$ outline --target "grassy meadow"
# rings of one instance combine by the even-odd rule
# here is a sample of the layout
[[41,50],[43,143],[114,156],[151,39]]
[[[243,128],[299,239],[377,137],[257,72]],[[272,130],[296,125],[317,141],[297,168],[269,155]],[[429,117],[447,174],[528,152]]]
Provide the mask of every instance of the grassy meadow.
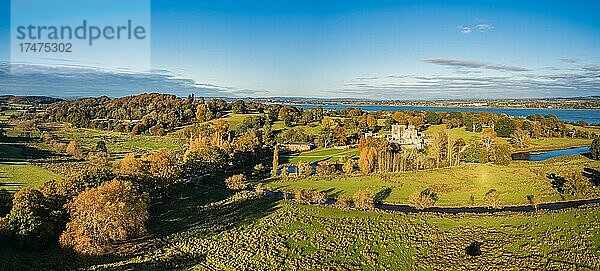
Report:
[[[196,188],[183,190],[154,210],[150,231],[156,238],[143,238],[121,246],[120,257],[108,257],[85,262],[75,256],[52,250],[35,253],[24,251],[0,251],[5,257],[0,257],[0,265],[22,268],[73,269],[77,268],[109,270],[238,270],[242,269],[263,270],[328,270],[333,269],[374,270],[454,270],[458,267],[465,270],[516,270],[520,269],[539,270],[597,270],[600,266],[600,232],[599,209],[595,206],[559,211],[543,211],[532,213],[501,213],[493,215],[462,214],[458,215],[424,214],[410,214],[345,210],[329,207],[296,204],[288,201],[275,202],[268,198],[235,195],[230,197]],[[480,243],[480,256],[470,256],[465,250],[475,242]]]
[[[600,162],[581,156],[572,156],[551,159],[540,162],[516,161],[506,166],[487,164],[464,164],[460,166],[450,168],[410,172],[396,173],[383,176],[378,175],[358,176],[321,176],[276,178],[268,179],[263,182],[266,186],[276,190],[291,190],[305,188],[325,192],[332,196],[351,198],[358,190],[367,190],[374,194],[385,189],[392,189],[389,195],[383,202],[405,204],[409,202],[409,196],[428,188],[439,194],[438,206],[463,206],[467,205],[484,206],[483,196],[491,189],[496,189],[500,193],[502,205],[528,205],[527,195],[533,195],[538,202],[550,202],[562,200],[560,195],[551,185],[550,179],[546,177],[546,173],[554,173],[561,176],[573,170],[580,173],[586,168],[600,169]],[[474,203],[470,203],[471,195],[475,199]]]

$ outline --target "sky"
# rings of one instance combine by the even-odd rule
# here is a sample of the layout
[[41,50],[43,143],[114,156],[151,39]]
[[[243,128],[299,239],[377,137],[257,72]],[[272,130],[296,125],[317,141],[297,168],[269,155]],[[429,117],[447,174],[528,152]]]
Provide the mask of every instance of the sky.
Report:
[[[135,71],[118,66],[97,68],[93,62],[61,56],[61,61],[54,64],[11,61],[11,30],[9,0],[0,0],[0,62],[8,63],[0,66],[0,94],[42,94],[67,97],[104,95],[121,96],[143,92],[161,92],[182,95],[244,97],[292,96],[297,97],[345,97],[379,99],[442,99],[600,96],[600,15],[600,2],[594,1],[331,1],[186,1],[152,0],[150,4],[151,37],[149,57],[150,69]],[[46,17],[69,16],[79,19],[73,12],[62,15],[59,6],[45,14],[43,8],[36,15],[42,22]],[[117,58],[119,64],[126,65],[140,49],[127,47]],[[116,5],[113,19],[131,16],[132,9]],[[104,52],[98,50],[93,57],[102,58]]]

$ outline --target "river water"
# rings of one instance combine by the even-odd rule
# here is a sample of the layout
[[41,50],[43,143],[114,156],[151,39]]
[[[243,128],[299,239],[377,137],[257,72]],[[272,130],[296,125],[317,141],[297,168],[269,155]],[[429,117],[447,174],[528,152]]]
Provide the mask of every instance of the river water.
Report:
[[586,147],[581,147],[564,149],[536,152],[516,153],[512,155],[512,159],[515,160],[542,161],[556,157],[570,155],[582,154],[586,154],[590,152],[589,147],[585,146]]

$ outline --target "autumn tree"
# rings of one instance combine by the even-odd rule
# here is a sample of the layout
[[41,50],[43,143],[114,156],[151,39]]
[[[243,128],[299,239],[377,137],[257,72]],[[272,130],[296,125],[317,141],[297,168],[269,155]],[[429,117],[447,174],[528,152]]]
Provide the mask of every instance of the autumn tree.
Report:
[[38,248],[43,246],[51,240],[54,234],[54,225],[52,225],[50,214],[46,205],[46,200],[43,194],[38,190],[30,188],[22,188],[14,195],[13,202],[13,206],[8,217],[8,222],[9,228],[17,242],[20,246]]
[[196,113],[195,111],[196,118],[198,121],[199,122],[205,122],[210,120],[213,118],[213,114],[207,104],[203,103],[201,104],[199,104],[196,108]]
[[144,191],[150,193],[152,197],[160,196],[167,194],[172,187],[176,184],[180,177],[181,170],[175,155],[165,150],[161,150],[145,156],[142,159],[146,165],[148,176],[150,178],[142,178],[137,180]]
[[531,139],[528,132],[524,130],[520,129],[516,129],[511,135],[510,141],[513,146],[519,149],[523,149],[528,147],[531,143]]
[[83,150],[79,143],[77,141],[73,140],[71,140],[68,145],[66,149],[66,152],[71,155],[74,156],[79,159],[83,158]]
[[106,152],[89,152],[86,158],[87,161],[91,164],[97,167],[109,167],[111,166],[110,161],[110,155]]
[[104,255],[111,252],[111,248],[114,243],[127,240],[141,235],[146,232],[144,224],[148,217],[148,199],[136,191],[131,183],[117,180],[113,180],[95,188],[89,189],[79,194],[68,206],[71,219],[67,224],[67,228],[61,235],[59,240],[61,245],[84,255]]
[[490,128],[485,128],[487,129],[484,129],[481,141],[482,141],[483,146],[484,146],[488,153],[491,152],[492,148],[497,142],[497,136],[494,130]]
[[349,175],[353,173],[354,172],[355,164],[355,163],[354,159],[350,158],[343,164],[343,169],[344,173]]
[[143,172],[142,162],[136,158],[134,153],[127,153],[121,161],[119,167],[119,173],[123,175],[136,176],[141,175]]

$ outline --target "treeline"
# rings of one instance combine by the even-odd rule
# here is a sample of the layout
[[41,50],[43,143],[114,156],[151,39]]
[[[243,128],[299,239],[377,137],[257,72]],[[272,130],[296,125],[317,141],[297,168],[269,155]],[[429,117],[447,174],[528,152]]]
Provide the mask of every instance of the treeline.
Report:
[[[41,248],[57,242],[64,248],[85,255],[94,256],[112,254],[115,244],[146,234],[145,222],[150,215],[149,206],[152,202],[167,197],[184,181],[212,183],[219,179],[222,184],[236,190],[248,188],[244,175],[229,176],[240,169],[251,168],[254,175],[265,174],[265,169],[260,162],[262,157],[270,158],[270,149],[264,148],[261,139],[254,133],[249,133],[239,136],[232,135],[225,121],[218,121],[215,125],[207,124],[196,130],[191,138],[185,153],[175,153],[165,150],[158,151],[138,157],[132,153],[126,155],[115,168],[111,163],[94,164],[93,168],[71,177],[45,183],[41,189],[23,188],[17,192],[12,200],[12,207],[6,217],[0,219],[0,239],[19,247],[30,248]],[[108,151],[101,146],[96,146],[96,152]],[[3,194],[2,209],[7,208],[4,196]],[[77,148],[68,145],[69,150]]]

